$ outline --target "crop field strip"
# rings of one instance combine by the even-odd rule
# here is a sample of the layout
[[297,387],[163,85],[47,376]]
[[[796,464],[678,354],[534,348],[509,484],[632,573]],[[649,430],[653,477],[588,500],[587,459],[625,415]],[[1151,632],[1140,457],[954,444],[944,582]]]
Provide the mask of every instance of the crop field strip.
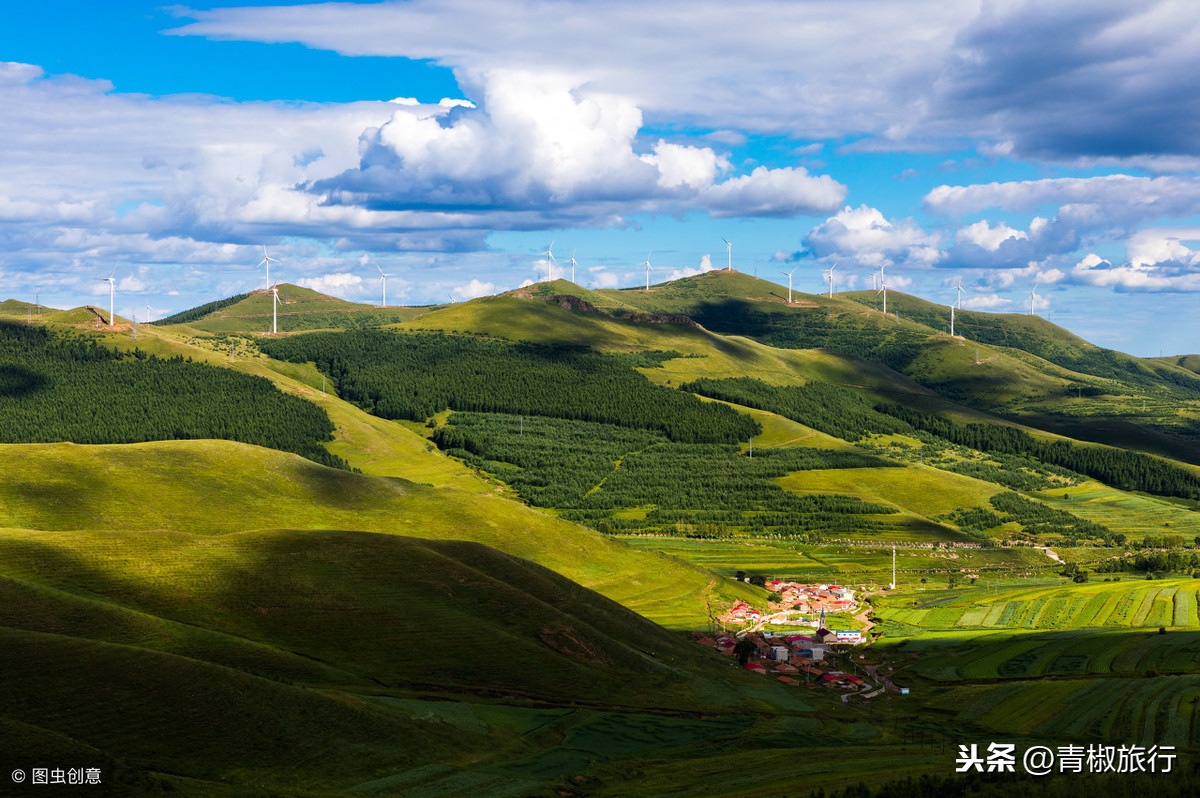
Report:
[[[754,538],[718,539],[685,538],[677,536],[627,534],[616,536],[630,546],[657,551],[710,569],[726,576],[740,570],[770,576],[826,581],[830,579],[887,582],[891,576],[891,552],[884,541],[872,548],[840,546],[836,544],[808,545]],[[946,570],[974,569],[985,575],[984,580],[994,580],[994,572],[1021,571],[1043,567],[1049,562],[1040,552],[1026,548],[1002,549],[960,549],[949,552],[935,550],[899,548],[897,552],[897,567],[901,584],[919,584],[922,573],[938,579]]]
[[1196,589],[1188,582],[1175,581],[1166,585],[1159,581],[1128,579],[1124,582],[1098,583],[1004,591],[993,596],[980,593],[978,587],[970,595],[939,605],[933,610],[913,610],[887,603],[877,611],[881,618],[912,626],[946,629],[972,627],[981,628],[1069,629],[1086,628],[1193,626],[1200,611]]

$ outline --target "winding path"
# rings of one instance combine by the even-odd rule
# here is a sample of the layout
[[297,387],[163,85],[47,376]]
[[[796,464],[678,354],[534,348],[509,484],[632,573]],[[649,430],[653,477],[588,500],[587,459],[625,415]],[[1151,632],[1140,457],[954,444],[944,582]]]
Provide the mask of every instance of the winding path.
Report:
[[1033,547],[1038,550],[1042,551],[1050,558],[1056,561],[1061,564],[1065,562],[1059,557],[1059,555],[1048,547]]

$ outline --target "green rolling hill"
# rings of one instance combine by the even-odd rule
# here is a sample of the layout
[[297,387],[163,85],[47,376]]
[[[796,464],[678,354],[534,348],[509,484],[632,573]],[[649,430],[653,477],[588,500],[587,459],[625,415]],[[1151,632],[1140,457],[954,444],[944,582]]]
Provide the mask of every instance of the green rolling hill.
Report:
[[[278,331],[283,332],[302,330],[359,328],[376,326],[409,320],[426,312],[429,308],[412,308],[392,306],[385,308],[343,300],[306,288],[286,283],[279,285],[279,304],[274,308]],[[159,326],[184,323],[193,330],[206,333],[270,333],[274,305],[271,293],[263,288],[235,298],[232,302],[214,302],[153,322]]]

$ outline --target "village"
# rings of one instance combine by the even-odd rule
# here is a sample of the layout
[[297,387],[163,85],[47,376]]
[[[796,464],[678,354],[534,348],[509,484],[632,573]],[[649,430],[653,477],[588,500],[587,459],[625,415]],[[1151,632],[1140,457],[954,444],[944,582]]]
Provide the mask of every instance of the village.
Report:
[[[830,654],[847,654],[868,638],[861,630],[829,630],[826,626],[826,613],[853,614],[861,610],[854,590],[836,585],[767,581],[764,586],[779,597],[769,603],[765,614],[740,601],[717,618],[723,630],[716,634],[694,633],[697,642],[738,660],[739,664],[753,672],[775,676],[780,683],[795,686],[804,685],[846,691],[842,701],[848,700],[851,693],[861,693],[865,699],[890,688],[907,695],[907,689],[896,687],[872,666],[865,666],[860,672],[852,655],[835,657],[839,661],[844,659],[853,672],[847,673],[831,658]],[[811,626],[815,630],[808,634],[793,634],[764,631],[769,626]],[[867,677],[874,677],[878,685],[868,685]],[[729,627],[742,627],[739,632],[726,631]]]
[[768,625],[823,627],[826,612],[833,614],[853,614],[859,610],[859,603],[854,590],[837,585],[807,584],[779,581],[766,581],[763,586],[778,597],[768,603],[768,611],[764,613],[743,602],[739,602],[717,618],[724,628],[728,626],[742,626],[742,633],[758,631]]

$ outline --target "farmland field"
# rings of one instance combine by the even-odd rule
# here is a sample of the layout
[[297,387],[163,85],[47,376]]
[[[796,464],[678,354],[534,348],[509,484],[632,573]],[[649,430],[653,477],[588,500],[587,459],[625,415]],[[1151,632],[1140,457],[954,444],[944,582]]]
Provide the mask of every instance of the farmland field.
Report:
[[[806,545],[770,540],[744,539],[730,540],[628,535],[618,537],[631,546],[653,550],[699,565],[726,576],[740,570],[772,577],[821,581],[835,578],[852,582],[890,582],[892,550],[884,545],[876,547],[856,547],[841,545]],[[899,584],[917,584],[924,575],[930,582],[944,581],[947,573],[975,573],[1037,570],[1052,563],[1039,551],[1028,548],[942,550],[922,548],[896,548],[897,577]]]
[[1168,532],[1185,536],[1189,540],[1200,533],[1200,514],[1190,507],[1160,498],[1120,491],[1096,482],[1086,482],[1069,491],[1062,489],[1047,490],[1033,494],[1058,509],[1066,510],[1086,520],[1101,524],[1116,532],[1138,537],[1148,534],[1158,535]]
[[1143,580],[1127,578],[1123,581],[1078,584],[1040,580],[938,592],[897,594],[876,599],[883,635],[871,653],[894,668],[891,677],[928,698],[923,709],[944,723],[979,734],[1081,742],[1100,740],[1130,744],[1193,747],[1200,741],[1200,676],[1195,671],[1200,652],[1196,579]]
[[1039,629],[1067,629],[1176,626],[1193,626],[1197,617],[1197,580],[1143,580],[1126,576],[1124,581],[1078,584],[1061,582],[998,590],[985,586],[956,590],[938,603],[936,616],[917,616],[922,599],[909,595],[888,597],[880,600],[878,614],[884,621],[942,630],[973,628],[982,630],[1016,628]]

